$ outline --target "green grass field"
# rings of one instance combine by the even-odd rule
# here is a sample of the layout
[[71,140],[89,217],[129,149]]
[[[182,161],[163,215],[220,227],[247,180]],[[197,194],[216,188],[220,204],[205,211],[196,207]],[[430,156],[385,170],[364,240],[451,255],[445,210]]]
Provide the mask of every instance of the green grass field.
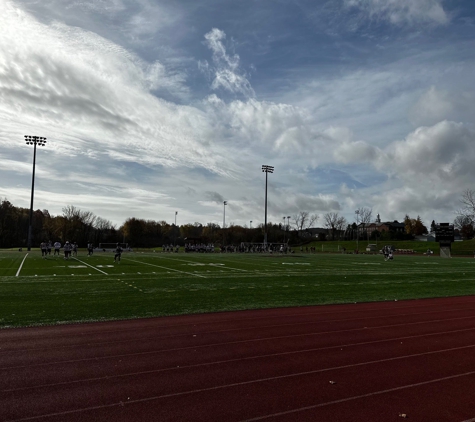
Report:
[[80,252],[77,258],[66,261],[61,257],[43,259],[38,251],[29,252],[3,251],[0,255],[0,327],[7,327],[133,318],[248,309],[391,300],[466,295],[475,294],[475,259],[465,258],[444,259],[432,256],[396,256],[394,261],[385,262],[381,255],[305,254],[278,255],[256,254],[197,254],[149,252],[123,253],[121,264],[113,264],[113,253],[102,252],[88,258],[84,252]]

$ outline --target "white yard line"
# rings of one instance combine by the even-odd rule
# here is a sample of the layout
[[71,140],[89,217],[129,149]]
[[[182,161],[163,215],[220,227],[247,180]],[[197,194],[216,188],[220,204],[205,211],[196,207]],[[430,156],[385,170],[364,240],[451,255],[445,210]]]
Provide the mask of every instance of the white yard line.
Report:
[[207,278],[206,276],[200,275],[193,273],[182,271],[166,267],[148,263],[128,258],[124,258],[124,260],[128,260],[142,264],[151,266],[177,272],[203,278]]
[[17,272],[15,276],[18,277],[22,268],[23,265],[28,255],[28,253],[26,253],[25,257],[23,259]]
[[97,271],[102,273],[106,275],[110,275],[109,274],[91,265],[86,263],[86,262],[80,260],[75,257],[72,258],[76,260],[79,262],[80,262],[85,265],[96,270]]
[[[167,259],[175,261],[185,262],[186,263],[195,264],[199,263],[198,261],[182,259],[178,258],[174,258],[165,256],[157,256],[161,259]],[[244,272],[248,272],[248,270],[241,269],[232,267],[226,267],[224,266],[221,268],[226,269],[240,271]],[[215,263],[208,263],[203,265],[215,266],[219,266],[219,263],[218,265]],[[224,264],[222,265],[226,265],[228,264]]]

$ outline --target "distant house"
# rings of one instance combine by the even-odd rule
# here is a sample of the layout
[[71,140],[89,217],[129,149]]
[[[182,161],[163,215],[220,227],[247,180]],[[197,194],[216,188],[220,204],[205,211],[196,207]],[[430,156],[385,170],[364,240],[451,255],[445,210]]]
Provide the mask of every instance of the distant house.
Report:
[[331,235],[331,231],[325,228],[309,228],[307,229],[298,231],[298,234],[300,238],[318,238],[322,235],[327,237]]
[[404,223],[400,223],[396,220],[390,222],[379,222],[377,221],[373,223],[367,224],[360,223],[358,226],[358,232],[361,237],[369,237],[373,232],[377,230],[381,233],[383,232],[404,233],[405,229]]

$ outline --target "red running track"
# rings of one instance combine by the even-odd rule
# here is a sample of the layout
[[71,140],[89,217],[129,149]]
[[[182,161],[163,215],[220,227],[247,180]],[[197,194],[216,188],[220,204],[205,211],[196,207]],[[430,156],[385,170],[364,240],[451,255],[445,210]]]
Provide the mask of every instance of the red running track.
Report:
[[307,421],[440,421],[475,421],[475,296],[439,299],[247,311],[111,322],[0,330],[0,421]]

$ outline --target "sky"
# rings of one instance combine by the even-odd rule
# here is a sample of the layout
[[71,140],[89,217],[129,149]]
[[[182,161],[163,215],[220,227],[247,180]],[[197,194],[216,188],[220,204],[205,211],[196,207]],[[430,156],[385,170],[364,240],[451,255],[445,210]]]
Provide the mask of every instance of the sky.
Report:
[[120,225],[130,217],[181,224],[194,223],[236,224],[256,227],[264,222],[266,176],[261,165],[275,166],[274,174],[268,174],[267,222],[278,223],[303,211],[320,215],[316,225],[324,226],[324,214],[335,211],[352,223],[357,208],[369,208],[385,222],[420,216],[427,227],[432,222],[453,222],[464,190],[475,189],[475,2],[471,0],[199,0],[0,0],[0,198],[27,209],[30,205],[33,147],[25,144],[24,134],[47,137],[46,146],[37,148],[34,207],[59,216],[69,204]]

